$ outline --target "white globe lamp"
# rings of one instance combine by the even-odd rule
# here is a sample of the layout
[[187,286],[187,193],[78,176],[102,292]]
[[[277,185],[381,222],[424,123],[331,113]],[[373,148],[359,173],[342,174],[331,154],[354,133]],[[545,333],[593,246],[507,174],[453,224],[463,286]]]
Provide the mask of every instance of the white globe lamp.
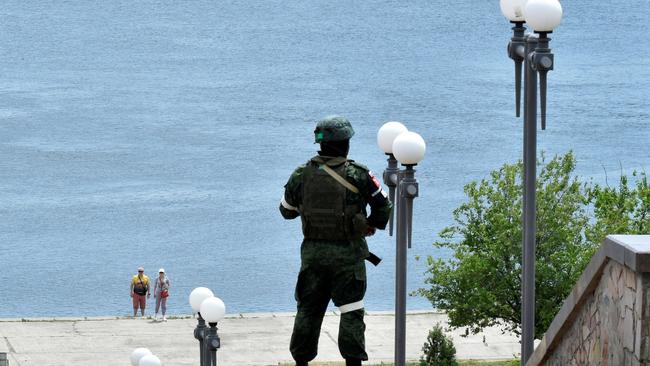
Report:
[[132,352],[130,357],[132,366],[139,366],[140,359],[144,357],[144,356],[152,354],[152,353],[149,349],[145,348],[137,348]]
[[377,134],[377,141],[380,148],[387,154],[393,153],[393,143],[396,137],[403,133],[408,131],[406,127],[402,123],[394,121],[390,121],[382,125]]
[[500,0],[500,8],[503,15],[508,19],[513,22],[522,22],[526,21],[524,17],[524,7],[527,0]]
[[209,323],[218,323],[225,315],[226,310],[225,305],[221,299],[217,297],[211,297],[205,299],[202,303],[200,307],[200,312],[203,318]]
[[213,292],[209,289],[205,287],[197,287],[190,293],[189,300],[191,306],[194,312],[200,312],[200,307],[203,301],[208,298],[214,297]]
[[558,0],[528,0],[525,6],[524,11],[526,22],[532,27],[535,32],[552,32],[561,22],[563,12],[561,4]]
[[419,134],[412,132],[404,132],[395,138],[392,149],[396,159],[403,165],[415,165],[423,159],[426,149],[426,145],[423,139]]
[[162,364],[160,359],[156,356],[152,354],[144,356],[140,359],[139,364],[138,366],[161,366]]

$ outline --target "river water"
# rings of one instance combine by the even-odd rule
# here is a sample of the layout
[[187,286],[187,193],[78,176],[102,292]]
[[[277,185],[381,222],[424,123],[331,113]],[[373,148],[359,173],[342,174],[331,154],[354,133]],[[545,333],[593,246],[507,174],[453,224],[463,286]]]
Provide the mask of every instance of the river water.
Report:
[[[376,132],[383,122],[399,119],[429,143],[425,159],[416,169],[422,193],[415,201],[413,247],[409,252],[409,291],[423,286],[425,263],[418,256],[448,257],[449,253],[431,247],[440,229],[452,223],[451,211],[464,200],[463,184],[485,177],[489,171],[522,155],[522,122],[514,117],[513,66],[506,53],[511,27],[500,14],[498,1],[263,1],[28,1],[4,0],[0,12],[0,317],[126,315],[130,311],[129,280],[141,264],[153,277],[164,266],[172,282],[169,313],[190,313],[186,298],[193,287],[208,286],[225,301],[229,312],[294,311],[293,289],[299,265],[300,222],[282,220],[277,208],[290,171],[316,152],[312,132],[316,119],[335,113],[349,117],[356,130],[350,156],[381,174],[386,160],[376,145]],[[650,4],[647,0],[577,1],[563,1],[565,16],[551,43],[557,65],[549,75],[548,130],[539,133],[539,149],[550,155],[575,151],[580,176],[599,182],[650,166],[649,132],[650,54],[645,27]],[[394,239],[382,232],[370,239],[370,248],[385,259],[378,268],[368,268],[369,284],[366,303],[369,310],[391,310],[394,303]],[[409,309],[431,308],[425,298],[410,297]]]

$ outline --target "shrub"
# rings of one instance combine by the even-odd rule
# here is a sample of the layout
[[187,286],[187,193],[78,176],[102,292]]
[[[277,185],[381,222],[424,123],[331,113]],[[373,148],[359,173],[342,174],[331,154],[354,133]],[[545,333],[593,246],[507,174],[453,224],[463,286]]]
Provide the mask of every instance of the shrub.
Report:
[[455,358],[456,350],[451,339],[443,333],[443,331],[440,325],[436,324],[433,329],[429,333],[427,339],[422,348],[423,354],[420,360],[420,366],[457,366],[458,364]]

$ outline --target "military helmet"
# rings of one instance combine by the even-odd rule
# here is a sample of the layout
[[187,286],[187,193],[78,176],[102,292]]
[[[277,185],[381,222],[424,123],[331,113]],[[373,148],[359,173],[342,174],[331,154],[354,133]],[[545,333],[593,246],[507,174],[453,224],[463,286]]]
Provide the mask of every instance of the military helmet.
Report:
[[350,139],[355,134],[350,122],[346,118],[339,116],[330,116],[318,122],[314,131],[316,143],[334,141],[341,141]]

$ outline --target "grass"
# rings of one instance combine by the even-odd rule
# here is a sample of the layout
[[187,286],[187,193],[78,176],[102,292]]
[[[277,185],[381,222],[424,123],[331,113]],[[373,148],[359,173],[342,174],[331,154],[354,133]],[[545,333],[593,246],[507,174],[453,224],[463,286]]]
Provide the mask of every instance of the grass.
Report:
[[469,360],[467,361],[461,361],[459,362],[459,366],[517,366],[521,365],[519,360],[514,360],[492,361],[481,361]]
[[[472,360],[462,360],[458,362],[459,366],[519,366],[519,360],[488,361]],[[344,366],[345,364],[341,362],[328,362],[324,363],[310,363],[310,366]],[[364,366],[392,366],[392,363],[380,363],[382,364],[368,365]],[[415,362],[413,363],[407,363],[407,366],[418,366],[420,363]],[[293,364],[281,364],[278,366],[293,366]]]

